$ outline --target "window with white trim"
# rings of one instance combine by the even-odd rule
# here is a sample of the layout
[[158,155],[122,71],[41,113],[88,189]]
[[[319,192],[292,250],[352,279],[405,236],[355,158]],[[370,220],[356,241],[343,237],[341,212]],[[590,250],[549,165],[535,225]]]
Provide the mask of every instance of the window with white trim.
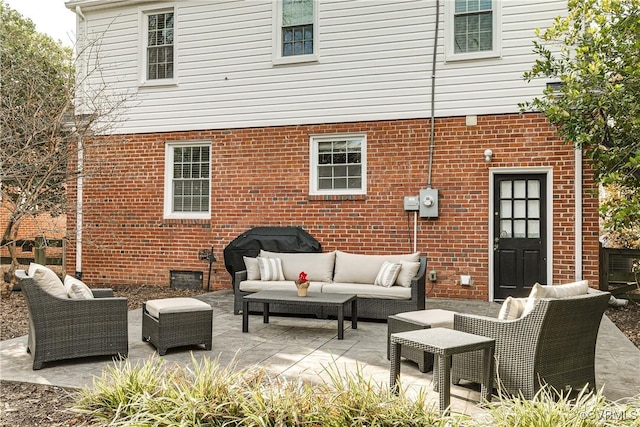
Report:
[[310,193],[314,195],[351,195],[366,194],[366,136],[362,134],[345,134],[341,135],[311,136],[310,163]]
[[165,218],[210,218],[211,160],[211,148],[209,142],[178,142],[165,144],[165,191],[164,214]]
[[142,13],[142,35],[143,57],[142,78],[143,82],[160,84],[173,83],[175,79],[176,62],[175,59],[176,41],[175,13],[173,8],[160,10],[146,11]]
[[317,1],[311,0],[275,0],[274,5],[274,63],[289,63],[313,61],[317,61]]
[[447,60],[454,60],[477,59],[500,56],[501,39],[500,34],[500,8],[498,0],[453,0],[445,3],[445,52]]

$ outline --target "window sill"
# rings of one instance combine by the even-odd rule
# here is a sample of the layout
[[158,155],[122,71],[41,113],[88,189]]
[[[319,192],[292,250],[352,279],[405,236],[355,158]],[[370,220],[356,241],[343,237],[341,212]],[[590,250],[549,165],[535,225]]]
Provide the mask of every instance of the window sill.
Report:
[[319,62],[318,55],[314,54],[312,55],[297,55],[285,57],[274,57],[271,63],[275,66],[280,65],[297,64],[302,63]]
[[211,228],[211,219],[189,218],[168,218],[164,217],[162,221],[160,227],[169,227],[181,225],[186,225],[201,226],[201,228]]
[[493,50],[495,51],[478,52],[459,54],[453,54],[445,55],[445,62],[453,62],[474,60],[493,59],[497,59],[501,58],[501,52]]
[[158,80],[147,80],[140,82],[139,87],[151,87],[175,86],[179,85],[177,79],[160,79]]

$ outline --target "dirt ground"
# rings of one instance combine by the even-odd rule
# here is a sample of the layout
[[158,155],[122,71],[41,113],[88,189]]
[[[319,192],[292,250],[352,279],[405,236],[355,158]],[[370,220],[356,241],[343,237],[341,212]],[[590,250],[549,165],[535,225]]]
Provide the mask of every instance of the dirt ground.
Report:
[[[60,387],[17,382],[0,381],[0,426],[92,426],[88,418],[69,412],[74,400],[74,389],[67,389]],[[28,334],[27,308],[21,292],[13,292],[11,298],[0,300],[0,340],[6,340]],[[182,297],[202,294],[203,290],[179,290],[165,287],[149,286],[138,287],[114,286],[114,295],[128,298],[129,310],[139,309],[144,301],[157,298]],[[606,314],[635,345],[640,349],[640,304],[630,301],[628,307],[618,308],[608,308]]]

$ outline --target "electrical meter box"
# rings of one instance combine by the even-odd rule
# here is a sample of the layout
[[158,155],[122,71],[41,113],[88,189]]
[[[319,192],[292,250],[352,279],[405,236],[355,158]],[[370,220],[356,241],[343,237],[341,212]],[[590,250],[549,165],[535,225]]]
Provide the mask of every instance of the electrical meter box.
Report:
[[428,189],[421,189],[419,197],[419,213],[421,218],[438,218],[438,190],[436,189],[426,188]]
[[404,210],[407,211],[419,211],[419,196],[405,196],[404,199]]

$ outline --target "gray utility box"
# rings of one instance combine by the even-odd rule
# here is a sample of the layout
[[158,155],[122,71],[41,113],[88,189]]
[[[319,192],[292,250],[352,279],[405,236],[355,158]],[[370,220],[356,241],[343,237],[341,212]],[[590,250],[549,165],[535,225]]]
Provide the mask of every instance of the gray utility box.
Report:
[[419,197],[420,201],[419,212],[421,218],[438,218],[438,190],[436,189],[426,188],[428,189],[421,189]]

